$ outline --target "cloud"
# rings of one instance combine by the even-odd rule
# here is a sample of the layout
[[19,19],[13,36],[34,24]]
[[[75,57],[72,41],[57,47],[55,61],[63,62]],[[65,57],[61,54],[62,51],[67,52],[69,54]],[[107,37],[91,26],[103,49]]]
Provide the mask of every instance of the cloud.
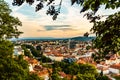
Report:
[[67,28],[72,26],[71,25],[45,25],[44,27],[47,31],[54,30],[60,30],[69,29]]
[[44,28],[44,30],[38,29],[37,32],[46,31],[48,31],[58,30],[63,31],[76,31],[78,29],[74,29],[71,25],[47,25],[43,26]]

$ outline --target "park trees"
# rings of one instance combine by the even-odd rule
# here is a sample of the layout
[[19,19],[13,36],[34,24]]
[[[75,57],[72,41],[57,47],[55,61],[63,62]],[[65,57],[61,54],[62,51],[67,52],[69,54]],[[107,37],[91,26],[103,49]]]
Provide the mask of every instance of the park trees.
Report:
[[24,44],[21,46],[24,48],[30,49],[31,52],[34,57],[40,57],[40,52],[35,49],[32,45],[28,45]]
[[67,74],[70,74],[72,77],[71,77],[72,79],[74,75],[75,77],[76,75],[76,80],[96,80],[96,78],[98,75],[98,74],[95,67],[89,64],[78,64],[73,62],[73,63],[60,62],[56,62],[52,65],[53,67],[53,72],[57,74],[54,74],[54,76],[58,74],[57,73],[58,71],[62,71]]
[[[40,57],[40,59],[37,59],[42,62],[45,63],[45,62],[52,62],[52,60],[49,58],[45,56],[41,52],[41,51],[34,48],[32,45],[23,44],[22,47],[25,50],[26,53],[25,54],[26,56],[28,56],[28,57],[32,57],[32,55],[35,57]],[[27,50],[30,49],[30,52]],[[31,54],[33,54],[31,55]],[[30,53],[31,52],[31,53]]]
[[24,46],[22,44],[22,48],[24,51],[24,55],[29,57],[33,57],[31,51]]

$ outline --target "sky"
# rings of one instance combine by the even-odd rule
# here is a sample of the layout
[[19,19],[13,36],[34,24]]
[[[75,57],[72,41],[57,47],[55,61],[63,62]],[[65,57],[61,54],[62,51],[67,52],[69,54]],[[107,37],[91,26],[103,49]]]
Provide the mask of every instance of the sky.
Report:
[[[9,5],[10,9],[12,9],[12,11],[11,15],[15,17],[18,17],[22,23],[22,27],[17,28],[24,33],[19,36],[23,38],[26,37],[50,37],[61,38],[81,36],[86,32],[90,32],[91,27],[92,29],[93,24],[88,21],[85,17],[82,16],[87,12],[83,13],[80,13],[81,7],[79,5],[75,4],[72,6],[71,5],[71,0],[63,0],[61,8],[61,13],[58,15],[57,20],[53,21],[52,18],[52,16],[46,15],[46,11],[48,8],[45,4],[43,9],[37,12],[35,12],[35,7],[37,3],[37,2],[32,5],[30,5],[26,3],[24,3],[20,6],[12,6],[12,0],[5,0]],[[101,6],[101,7],[96,14],[103,15],[107,15],[112,14],[118,11],[120,11],[120,8],[115,10],[109,9],[104,10],[104,6]],[[60,0],[55,0],[55,3],[58,4]],[[92,36],[96,36],[93,34],[89,35]],[[105,18],[102,19],[105,20]]]

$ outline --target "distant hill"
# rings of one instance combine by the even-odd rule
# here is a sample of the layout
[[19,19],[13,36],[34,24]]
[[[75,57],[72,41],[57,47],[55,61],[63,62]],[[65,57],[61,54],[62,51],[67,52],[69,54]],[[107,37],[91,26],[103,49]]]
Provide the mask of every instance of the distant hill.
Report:
[[79,36],[81,37],[74,37],[69,39],[73,40],[84,41],[90,41],[96,38],[94,37],[85,37]]
[[39,40],[37,41],[42,40],[68,40],[68,39],[82,41],[91,41],[91,40],[96,38],[94,37],[84,37],[80,36],[80,37],[66,38],[59,38],[47,37],[28,37],[24,38],[14,39],[11,41],[22,40],[28,40],[30,41]]

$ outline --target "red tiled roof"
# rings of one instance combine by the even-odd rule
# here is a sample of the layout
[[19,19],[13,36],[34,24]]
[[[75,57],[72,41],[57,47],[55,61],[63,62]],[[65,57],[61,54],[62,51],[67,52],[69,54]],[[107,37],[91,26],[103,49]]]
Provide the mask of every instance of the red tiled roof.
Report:
[[35,65],[35,67],[33,68],[35,71],[39,71],[43,70],[43,67],[40,65]]
[[67,75],[63,72],[59,72],[59,75],[63,77],[67,77]]
[[110,66],[111,68],[120,69],[120,64],[114,64]]
[[98,67],[97,69],[101,70],[105,71],[103,70],[108,70],[108,68],[102,67]]
[[84,64],[85,64],[87,63],[83,60],[80,59],[76,62],[79,64],[79,63]]
[[38,72],[39,77],[40,76],[49,75],[48,70],[46,69],[41,70],[43,71]]
[[26,61],[28,61],[28,63],[33,64],[38,64],[38,61],[36,59],[32,58],[25,58]]

